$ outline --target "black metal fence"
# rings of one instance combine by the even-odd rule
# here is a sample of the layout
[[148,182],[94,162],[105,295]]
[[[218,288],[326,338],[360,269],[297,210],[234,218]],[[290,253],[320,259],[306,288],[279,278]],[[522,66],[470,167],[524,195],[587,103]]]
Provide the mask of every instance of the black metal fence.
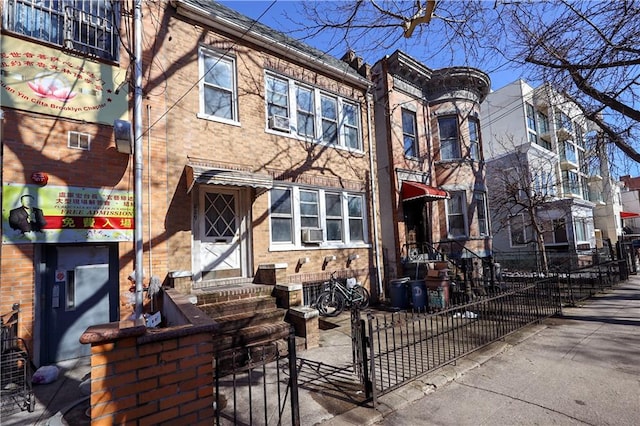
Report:
[[215,424],[235,425],[239,424],[254,425],[290,424],[296,426],[300,424],[298,389],[298,371],[296,353],[295,334],[292,328],[286,345],[279,341],[275,341],[256,346],[216,354],[215,363]]
[[434,313],[415,313],[405,312],[377,315],[367,312],[366,326],[362,322],[356,332],[361,332],[365,326],[367,337],[353,341],[360,344],[368,343],[366,348],[356,352],[362,355],[359,361],[366,365],[367,375],[361,375],[366,390],[376,405],[378,395],[392,390],[428,372],[450,363],[525,326],[539,321],[560,312],[560,294],[557,279],[544,279],[532,284],[518,286],[499,295],[483,298],[475,302],[457,306]]

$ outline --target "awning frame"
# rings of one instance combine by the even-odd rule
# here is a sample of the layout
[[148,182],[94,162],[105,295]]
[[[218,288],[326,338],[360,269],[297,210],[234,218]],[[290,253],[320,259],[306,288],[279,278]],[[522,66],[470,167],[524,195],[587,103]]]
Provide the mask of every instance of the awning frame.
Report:
[[195,184],[248,187],[254,188],[261,192],[273,188],[273,177],[266,174],[237,170],[227,169],[191,164],[187,164],[185,167],[187,182],[187,193],[190,192]]

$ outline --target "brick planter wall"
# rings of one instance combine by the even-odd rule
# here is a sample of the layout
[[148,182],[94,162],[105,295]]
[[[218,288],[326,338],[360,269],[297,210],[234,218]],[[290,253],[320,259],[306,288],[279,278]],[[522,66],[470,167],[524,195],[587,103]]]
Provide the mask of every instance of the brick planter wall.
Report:
[[[121,322],[92,326],[82,336],[81,343],[91,343],[91,425],[120,425],[124,424],[147,425],[171,424],[196,425],[212,425],[214,420],[213,367],[215,322],[206,318],[197,317],[189,324],[174,325],[166,328],[147,329],[143,320]],[[188,305],[177,306],[177,311],[189,317],[189,310],[196,308]]]

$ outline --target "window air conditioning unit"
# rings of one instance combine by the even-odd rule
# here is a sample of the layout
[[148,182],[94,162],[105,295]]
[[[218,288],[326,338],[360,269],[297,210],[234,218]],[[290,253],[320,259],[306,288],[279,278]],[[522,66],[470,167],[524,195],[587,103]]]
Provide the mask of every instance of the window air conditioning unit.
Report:
[[269,117],[268,124],[270,129],[285,132],[289,132],[290,130],[289,118],[284,116],[272,115],[274,116]]
[[323,229],[319,228],[302,228],[302,243],[313,243],[318,244],[323,242]]

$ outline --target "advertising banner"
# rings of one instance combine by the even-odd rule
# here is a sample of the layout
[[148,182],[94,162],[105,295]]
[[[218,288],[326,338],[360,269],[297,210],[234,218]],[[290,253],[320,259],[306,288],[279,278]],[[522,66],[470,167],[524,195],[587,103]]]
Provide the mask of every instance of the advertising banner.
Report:
[[134,215],[134,195],[132,191],[127,191],[98,188],[89,188],[58,186],[45,186],[5,183],[3,187],[2,208],[2,244],[55,243],[99,242],[133,241]]
[[41,45],[3,35],[1,39],[0,54],[2,61],[0,85],[3,106],[45,114],[71,118],[88,122],[113,125],[115,119],[128,119],[128,104],[126,78],[126,70],[118,67],[94,62],[86,58],[75,56]]

